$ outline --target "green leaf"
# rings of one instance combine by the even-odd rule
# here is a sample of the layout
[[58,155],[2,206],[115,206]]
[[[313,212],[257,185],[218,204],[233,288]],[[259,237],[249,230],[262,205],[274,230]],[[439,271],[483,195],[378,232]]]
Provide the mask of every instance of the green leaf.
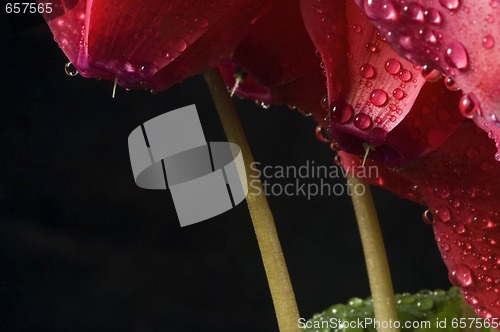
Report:
[[377,327],[384,327],[390,324],[394,327],[399,327],[402,332],[440,331],[445,332],[457,332],[461,331],[457,324],[451,324],[462,317],[462,296],[457,288],[452,288],[448,291],[441,290],[431,291],[425,290],[415,294],[404,293],[395,295],[399,318],[399,322],[385,322],[375,321],[372,300],[368,298],[364,300],[359,298],[353,298],[346,304],[336,304],[323,312],[314,316],[302,325],[305,332],[376,332]]

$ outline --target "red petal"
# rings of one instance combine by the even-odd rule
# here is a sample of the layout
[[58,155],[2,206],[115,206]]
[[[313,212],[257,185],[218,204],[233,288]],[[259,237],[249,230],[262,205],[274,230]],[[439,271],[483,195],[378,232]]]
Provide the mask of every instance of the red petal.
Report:
[[[496,162],[493,157],[495,147],[485,134],[468,121],[463,123],[445,144],[416,163],[407,167],[393,168],[386,167],[381,163],[368,161],[365,168],[360,168],[360,158],[341,152],[342,165],[370,182],[384,187],[404,197],[428,206],[434,217],[434,229],[439,248],[450,273],[450,280],[461,289],[469,303],[476,309],[477,314],[484,318],[500,317],[500,217],[498,211],[500,199],[500,168],[496,167]],[[372,171],[363,174],[363,169]]]
[[228,86],[233,86],[235,81],[233,75],[235,71],[241,69],[248,73],[246,78],[236,91],[240,96],[257,100],[266,104],[275,103],[287,104],[291,107],[300,109],[304,114],[311,113],[319,120],[324,118],[326,113],[321,107],[321,100],[326,92],[324,80],[320,66],[320,58],[316,56],[316,49],[312,43],[304,27],[300,10],[298,3],[286,0],[274,1],[274,7],[255,24],[253,28],[243,40],[234,53],[231,64],[219,67]]
[[466,0],[424,0],[417,2],[411,2],[400,0],[355,0],[366,14],[384,34],[399,53],[416,63],[439,69],[452,78],[474,103],[475,108],[462,106],[468,117],[472,117],[477,124],[499,143],[500,125],[500,79],[500,48],[496,39],[500,36],[500,25],[496,21],[498,17],[499,3],[495,0],[486,1]]
[[[78,6],[56,20],[49,23],[55,35],[69,36],[67,46],[65,40],[58,38],[59,43],[82,75],[86,77],[100,77],[112,80],[117,78],[119,84],[125,87],[140,87],[161,90],[187,77],[216,66],[232,54],[238,44],[254,23],[258,21],[260,12],[264,10],[265,0],[254,1],[246,0],[236,2],[232,0],[206,1],[195,1],[175,0],[170,1],[154,0],[148,1],[147,5],[137,1],[119,1],[89,0],[79,2]],[[81,10],[86,10],[85,25],[81,21]],[[58,27],[62,21],[68,26]]]
[[[456,107],[458,100],[455,94],[445,91],[444,87],[427,88],[425,95],[420,97],[420,102],[414,104],[422,86],[427,82],[420,73],[420,68],[399,56],[394,51],[353,2],[347,2],[345,10],[341,2],[329,2],[314,0],[303,0],[301,4],[305,23],[313,40],[321,52],[327,74],[332,123],[330,129],[340,149],[359,154],[364,154],[363,142],[367,142],[376,148],[370,157],[392,164],[405,163],[416,159],[440,145],[453,131],[461,120]],[[438,116],[438,110],[442,117],[454,120],[448,124],[441,121],[433,122]],[[421,115],[424,126],[414,125],[417,114]],[[347,22],[342,16],[336,13],[347,10]],[[411,109],[413,114],[409,120],[403,121]],[[350,42],[346,48],[346,39]],[[398,127],[397,133],[391,134]]]

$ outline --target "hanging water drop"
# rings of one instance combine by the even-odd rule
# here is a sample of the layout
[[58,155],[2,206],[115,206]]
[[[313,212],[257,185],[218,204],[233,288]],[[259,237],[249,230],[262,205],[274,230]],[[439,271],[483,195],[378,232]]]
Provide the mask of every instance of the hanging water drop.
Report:
[[73,77],[78,75],[79,73],[75,66],[70,62],[67,62],[65,65],[64,69],[66,74],[69,76]]
[[473,93],[468,93],[470,94],[464,94],[461,98],[459,102],[459,109],[462,115],[466,118],[472,118],[477,115],[481,113],[480,107],[478,102]]
[[424,223],[428,224],[432,224],[434,223],[434,219],[432,213],[428,209],[423,212],[422,218],[424,222]]
[[317,138],[320,142],[327,143],[329,143],[332,139],[328,129],[324,128],[320,123],[315,129],[315,133]]
[[445,54],[445,61],[450,65],[458,69],[464,69],[468,67],[469,62],[467,50],[465,48],[459,41],[453,40],[446,49]]
[[422,6],[416,2],[413,2],[403,7],[403,14],[405,18],[412,21],[423,22],[424,20],[424,11]]
[[365,78],[368,79],[374,78],[376,73],[375,70],[375,69],[372,65],[368,64],[365,64],[360,67],[360,75]]
[[460,90],[459,86],[456,83],[452,77],[448,76],[447,75],[444,79],[444,83],[447,89],[451,91],[456,91]]
[[350,121],[353,115],[353,111],[352,107],[348,104],[344,102],[340,101],[337,101],[332,104],[330,112],[330,117],[333,122],[341,124],[344,124]]
[[372,127],[373,123],[371,117],[365,113],[360,113],[355,117],[354,121],[354,125],[359,129],[364,130],[368,130]]
[[375,20],[397,20],[397,12],[393,3],[389,0],[376,1],[370,0],[364,0],[364,10],[368,18]]
[[430,66],[426,65],[424,65],[421,70],[421,73],[424,78],[425,79],[430,82],[435,82],[441,79],[442,75],[439,71],[435,69]]
[[439,0],[439,3],[445,8],[451,11],[455,11],[459,8],[461,3],[460,0]]

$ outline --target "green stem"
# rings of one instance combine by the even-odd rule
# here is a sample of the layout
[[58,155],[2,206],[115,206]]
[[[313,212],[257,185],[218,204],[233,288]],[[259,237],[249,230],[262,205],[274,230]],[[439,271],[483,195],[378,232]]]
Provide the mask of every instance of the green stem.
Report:
[[252,154],[241,123],[225,84],[217,70],[210,70],[203,74],[212,95],[218,113],[228,140],[238,145],[241,149],[245,165],[246,174],[248,183],[253,185],[248,187],[247,203],[257,239],[267,277],[274,305],[280,331],[285,332],[300,331],[298,325],[299,313],[290,279],[273,218],[258,173],[250,167],[255,162]]
[[[357,188],[364,185],[364,192],[359,194],[351,194],[363,248],[373,302],[374,307],[375,319],[383,323],[398,320],[398,316],[394,296],[389,266],[380,226],[375,207],[371,193],[370,187],[357,178],[352,177],[348,177],[348,183],[351,188]],[[396,332],[400,329],[394,328],[381,328],[377,332]]]

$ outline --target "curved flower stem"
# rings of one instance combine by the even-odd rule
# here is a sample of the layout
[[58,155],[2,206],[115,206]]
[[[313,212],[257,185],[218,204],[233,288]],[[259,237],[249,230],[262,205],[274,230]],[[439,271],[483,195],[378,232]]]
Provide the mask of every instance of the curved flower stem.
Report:
[[228,140],[240,146],[244,160],[247,179],[250,184],[248,188],[247,203],[257,239],[268,281],[274,305],[280,331],[285,332],[300,331],[298,325],[299,313],[287,268],[270,208],[257,172],[250,167],[254,161],[247,139],[231,98],[219,72],[214,69],[204,73],[204,77],[210,90]]
[[[364,186],[364,192],[358,195],[354,189],[351,197],[353,203],[363,248],[365,259],[373,301],[375,316],[376,320],[383,324],[390,321],[394,322],[398,320],[398,316],[396,308],[394,294],[386,252],[380,227],[370,188],[359,179],[348,176],[348,185],[353,188]],[[380,328],[377,332],[395,332],[400,330],[397,328]]]

